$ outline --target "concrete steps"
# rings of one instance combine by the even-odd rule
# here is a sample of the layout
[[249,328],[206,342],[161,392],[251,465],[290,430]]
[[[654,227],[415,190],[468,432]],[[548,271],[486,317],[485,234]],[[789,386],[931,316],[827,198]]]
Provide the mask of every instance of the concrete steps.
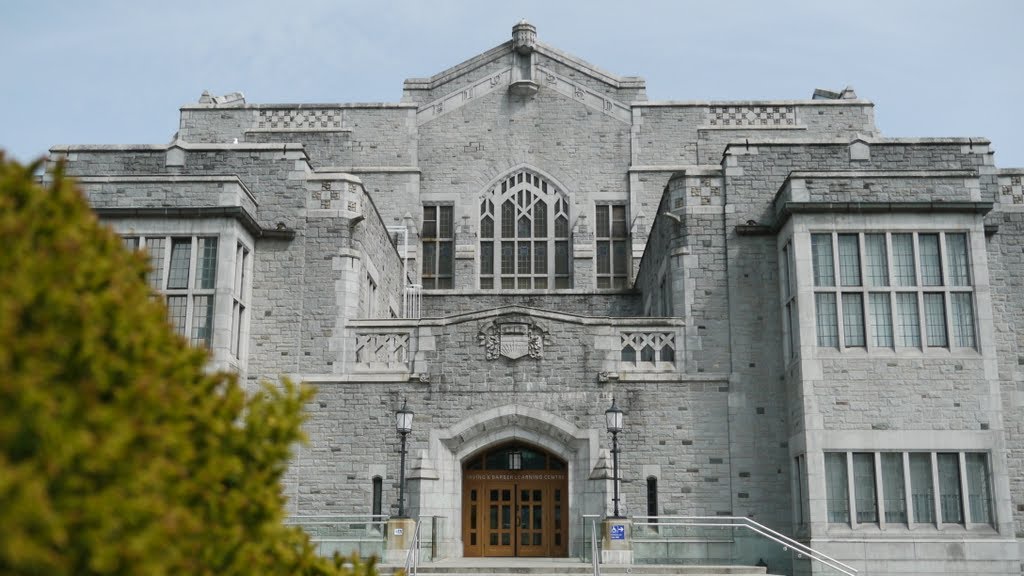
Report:
[[[420,563],[417,573],[426,576],[583,576],[592,574],[591,564],[578,561],[562,559],[525,559],[464,558],[453,560],[446,560],[430,563]],[[716,566],[706,565],[620,565],[602,564],[601,569],[602,576],[675,576],[767,575],[766,568],[753,566],[723,565]],[[400,566],[383,565],[378,568],[382,576],[391,576]]]

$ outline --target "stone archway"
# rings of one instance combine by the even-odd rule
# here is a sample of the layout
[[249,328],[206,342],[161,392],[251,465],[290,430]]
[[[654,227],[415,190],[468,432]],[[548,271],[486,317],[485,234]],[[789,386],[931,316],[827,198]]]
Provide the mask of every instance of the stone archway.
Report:
[[449,427],[430,431],[430,448],[415,459],[410,479],[414,481],[410,491],[413,510],[420,516],[435,516],[441,518],[438,529],[438,546],[442,555],[449,557],[463,557],[463,469],[465,461],[489,449],[511,443],[520,443],[538,448],[565,463],[568,509],[566,524],[569,557],[577,554],[582,544],[581,526],[584,514],[603,514],[606,495],[605,481],[590,479],[591,472],[599,459],[599,432],[594,429],[580,429],[558,415],[539,409],[514,404],[496,408],[468,417]]

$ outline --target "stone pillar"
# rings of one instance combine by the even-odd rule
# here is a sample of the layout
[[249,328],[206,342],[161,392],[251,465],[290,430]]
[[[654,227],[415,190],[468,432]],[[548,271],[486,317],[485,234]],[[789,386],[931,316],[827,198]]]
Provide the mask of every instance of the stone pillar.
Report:
[[475,226],[471,223],[471,217],[463,214],[461,224],[456,224],[456,235],[455,233],[453,272],[454,277],[453,288],[464,291],[476,289],[477,272],[478,268],[477,257],[478,238]]
[[407,477],[407,511],[410,517],[420,517],[424,512],[423,508],[426,501],[425,495],[431,495],[436,488],[435,482],[439,480],[439,476],[425,449],[420,451],[413,457]]
[[590,290],[595,289],[594,250],[594,235],[587,222],[587,216],[581,213],[572,232],[572,241],[573,245],[571,262],[573,287],[577,289]]
[[606,564],[633,564],[632,536],[632,527],[631,520],[627,518],[616,518],[610,517],[605,519],[602,524],[601,563]]
[[415,529],[415,519],[411,518],[393,518],[388,520],[387,527],[386,546],[384,562],[387,564],[398,565],[403,565],[410,549],[414,544],[413,538]]

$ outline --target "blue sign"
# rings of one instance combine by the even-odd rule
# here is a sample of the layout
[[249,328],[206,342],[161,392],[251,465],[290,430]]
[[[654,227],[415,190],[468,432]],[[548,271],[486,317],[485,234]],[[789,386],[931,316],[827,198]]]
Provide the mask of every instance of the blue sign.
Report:
[[625,540],[625,526],[620,524],[612,524],[610,532],[610,536],[611,540]]

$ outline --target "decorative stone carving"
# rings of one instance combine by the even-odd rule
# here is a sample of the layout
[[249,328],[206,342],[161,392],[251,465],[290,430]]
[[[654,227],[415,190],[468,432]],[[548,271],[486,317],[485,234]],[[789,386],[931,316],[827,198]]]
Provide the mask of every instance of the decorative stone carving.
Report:
[[675,336],[674,332],[646,331],[622,331],[620,335],[621,348],[620,359],[620,366],[627,369],[637,370],[652,369],[657,370],[675,368]]
[[396,368],[407,369],[409,360],[409,333],[357,333],[355,353],[357,367],[363,369]]
[[513,48],[519,53],[525,55],[530,54],[534,50],[537,40],[537,32],[536,27],[523,19],[513,27]]
[[478,344],[484,347],[486,360],[495,360],[501,356],[514,360],[527,356],[533,359],[542,359],[545,345],[549,343],[548,331],[528,317],[518,316],[510,316],[506,318],[499,318],[483,326],[478,333]]

